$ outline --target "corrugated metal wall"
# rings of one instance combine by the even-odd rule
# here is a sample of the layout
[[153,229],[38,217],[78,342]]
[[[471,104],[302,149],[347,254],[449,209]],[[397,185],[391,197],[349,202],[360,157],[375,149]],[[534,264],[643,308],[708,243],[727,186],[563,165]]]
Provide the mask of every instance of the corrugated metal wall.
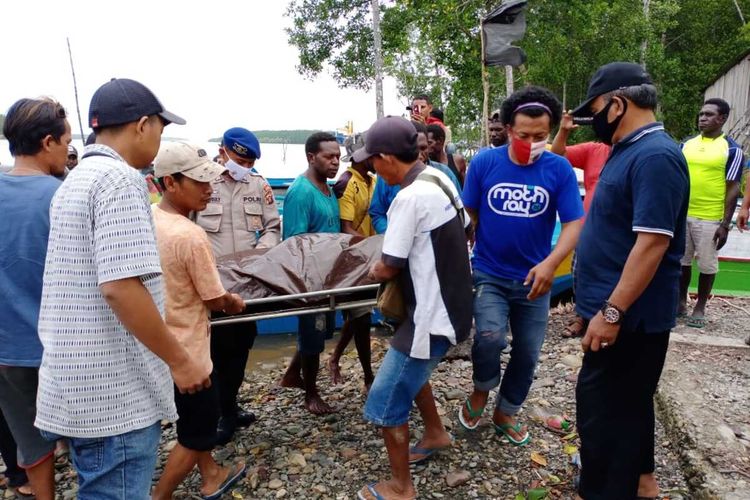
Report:
[[719,97],[727,101],[732,109],[724,130],[728,132],[734,130],[736,125],[743,130],[742,134],[735,133],[733,138],[742,144],[746,152],[750,146],[750,55],[748,55],[710,86],[706,90],[704,95],[706,99],[714,97]]

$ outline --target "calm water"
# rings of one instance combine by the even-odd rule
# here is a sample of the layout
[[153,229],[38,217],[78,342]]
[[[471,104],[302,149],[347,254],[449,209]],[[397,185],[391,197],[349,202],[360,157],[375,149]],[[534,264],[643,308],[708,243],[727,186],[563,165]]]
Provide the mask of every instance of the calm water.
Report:
[[[306,156],[304,150],[304,145],[298,144],[261,144],[261,157],[256,163],[256,168],[264,177],[287,178],[294,178],[307,168]],[[0,165],[13,165],[13,159],[9,152],[7,139],[0,139]],[[212,158],[218,153],[218,143],[203,141],[190,141],[202,146]],[[72,144],[81,152],[81,141],[75,140]],[[339,171],[342,172],[349,165],[343,163]],[[342,155],[346,154],[343,147]]]

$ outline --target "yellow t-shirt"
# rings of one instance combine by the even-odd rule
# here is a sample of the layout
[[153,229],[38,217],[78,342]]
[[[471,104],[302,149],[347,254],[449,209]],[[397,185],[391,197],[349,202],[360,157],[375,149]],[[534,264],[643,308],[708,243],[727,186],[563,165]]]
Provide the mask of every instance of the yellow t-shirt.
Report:
[[685,142],[681,148],[688,164],[690,180],[690,193],[688,215],[699,219],[717,221],[723,219],[727,181],[737,181],[741,179],[743,163],[743,154],[741,148],[731,139],[723,134],[714,139],[704,137],[699,135]]
[[373,194],[375,185],[375,178],[366,179],[358,172],[350,166],[341,176],[333,188],[339,203],[340,219],[344,221],[351,221],[355,230],[367,237],[376,234],[369,213],[369,209]]

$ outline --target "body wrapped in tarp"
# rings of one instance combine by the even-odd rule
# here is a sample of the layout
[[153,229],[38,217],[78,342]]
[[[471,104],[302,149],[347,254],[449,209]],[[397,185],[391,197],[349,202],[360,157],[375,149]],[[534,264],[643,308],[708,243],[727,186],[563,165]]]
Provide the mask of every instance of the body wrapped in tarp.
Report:
[[[287,239],[274,248],[242,252],[220,258],[217,263],[220,276],[225,288],[247,300],[366,285],[374,283],[367,277],[370,266],[380,259],[383,240],[382,235],[365,238],[337,233],[311,233],[297,236]],[[297,299],[298,304],[308,304],[327,299]]]

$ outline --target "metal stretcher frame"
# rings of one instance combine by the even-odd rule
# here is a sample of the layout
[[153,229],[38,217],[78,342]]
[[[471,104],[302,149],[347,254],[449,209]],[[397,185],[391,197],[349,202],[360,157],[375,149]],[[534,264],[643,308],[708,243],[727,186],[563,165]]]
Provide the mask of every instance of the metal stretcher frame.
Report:
[[[287,307],[272,311],[251,312],[240,315],[217,318],[211,320],[211,325],[233,324],[307,314],[323,313],[365,307],[372,307],[376,305],[378,284],[350,287],[277,296],[245,300],[246,310],[250,310],[255,306],[278,304],[284,306],[289,306],[288,302],[303,299],[328,298],[327,306],[320,303]],[[373,297],[364,299],[353,299],[352,295],[360,295],[368,293]]]

